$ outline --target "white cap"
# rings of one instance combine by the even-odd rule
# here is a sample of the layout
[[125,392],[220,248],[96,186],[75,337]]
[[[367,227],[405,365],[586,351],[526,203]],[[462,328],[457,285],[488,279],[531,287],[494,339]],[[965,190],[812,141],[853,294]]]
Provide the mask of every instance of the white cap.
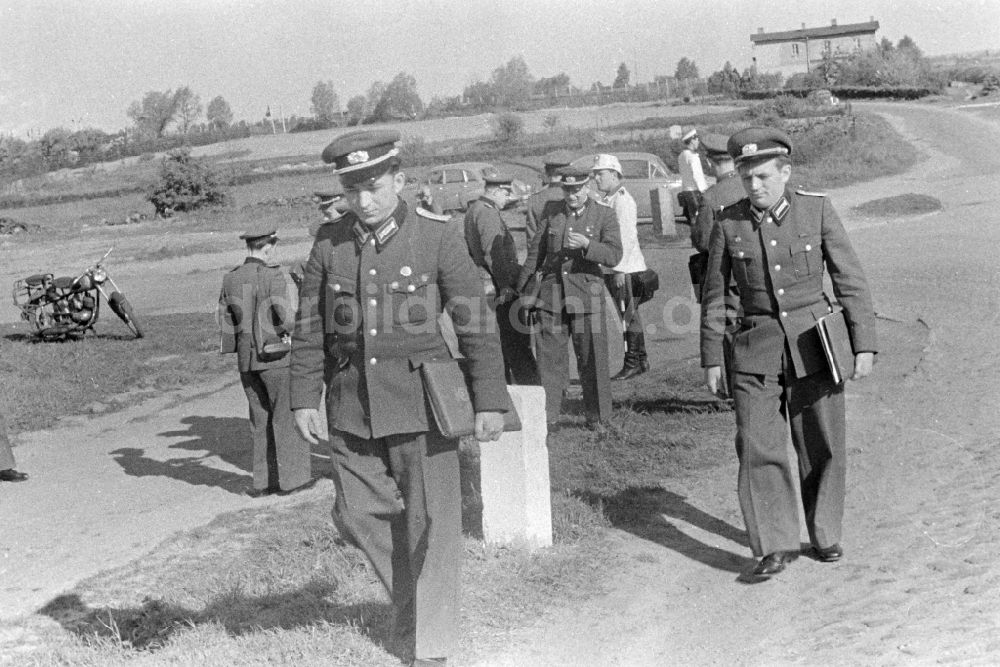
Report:
[[591,171],[594,172],[601,170],[612,170],[617,172],[621,177],[623,174],[622,167],[617,157],[609,154],[599,154],[595,156],[593,165]]
[[696,129],[691,129],[682,136],[682,141],[686,143],[698,136]]

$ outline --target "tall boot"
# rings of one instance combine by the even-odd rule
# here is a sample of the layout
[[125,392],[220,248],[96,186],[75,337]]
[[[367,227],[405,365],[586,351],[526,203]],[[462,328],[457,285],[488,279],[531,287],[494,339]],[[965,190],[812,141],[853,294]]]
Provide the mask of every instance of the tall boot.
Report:
[[621,370],[610,379],[614,381],[626,380],[641,374],[649,370],[649,365],[646,356],[644,341],[644,334],[640,331],[636,332],[630,331],[626,331],[624,335],[626,347],[626,351],[623,366]]

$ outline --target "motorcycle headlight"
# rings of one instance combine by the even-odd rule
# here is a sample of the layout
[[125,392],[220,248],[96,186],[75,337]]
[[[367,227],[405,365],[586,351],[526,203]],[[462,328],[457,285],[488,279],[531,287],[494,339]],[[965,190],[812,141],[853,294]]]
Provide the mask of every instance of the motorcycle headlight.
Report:
[[92,274],[93,280],[95,284],[101,284],[106,281],[107,277],[106,271],[102,267],[94,270]]

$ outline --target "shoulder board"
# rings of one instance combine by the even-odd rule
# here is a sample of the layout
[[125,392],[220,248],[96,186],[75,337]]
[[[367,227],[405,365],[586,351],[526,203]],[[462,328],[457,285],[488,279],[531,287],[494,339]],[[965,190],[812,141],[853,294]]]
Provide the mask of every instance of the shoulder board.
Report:
[[606,201],[598,199],[592,200],[599,205],[603,206],[607,208],[613,208],[613,206],[611,202]]
[[796,194],[808,196],[819,197],[823,197],[827,196],[827,193],[818,192],[802,190],[802,189],[795,190]]
[[267,264],[266,263],[265,268],[272,269],[281,269],[281,267],[280,263],[274,262],[273,263]]
[[438,214],[418,206],[415,210],[415,213],[419,216],[428,219],[440,222],[448,222],[452,220],[451,215]]

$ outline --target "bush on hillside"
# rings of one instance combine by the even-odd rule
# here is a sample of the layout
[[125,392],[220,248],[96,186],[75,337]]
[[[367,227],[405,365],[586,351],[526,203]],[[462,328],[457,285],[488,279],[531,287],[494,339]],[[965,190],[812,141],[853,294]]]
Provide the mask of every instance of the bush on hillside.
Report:
[[495,140],[499,143],[518,143],[523,138],[524,132],[524,120],[520,115],[508,112],[497,115],[492,119],[493,135]]
[[226,200],[220,181],[215,171],[202,161],[192,158],[188,147],[182,147],[169,152],[163,159],[158,182],[149,194],[147,199],[154,205],[156,217],[170,218],[174,212],[194,210],[204,206],[221,204]]

